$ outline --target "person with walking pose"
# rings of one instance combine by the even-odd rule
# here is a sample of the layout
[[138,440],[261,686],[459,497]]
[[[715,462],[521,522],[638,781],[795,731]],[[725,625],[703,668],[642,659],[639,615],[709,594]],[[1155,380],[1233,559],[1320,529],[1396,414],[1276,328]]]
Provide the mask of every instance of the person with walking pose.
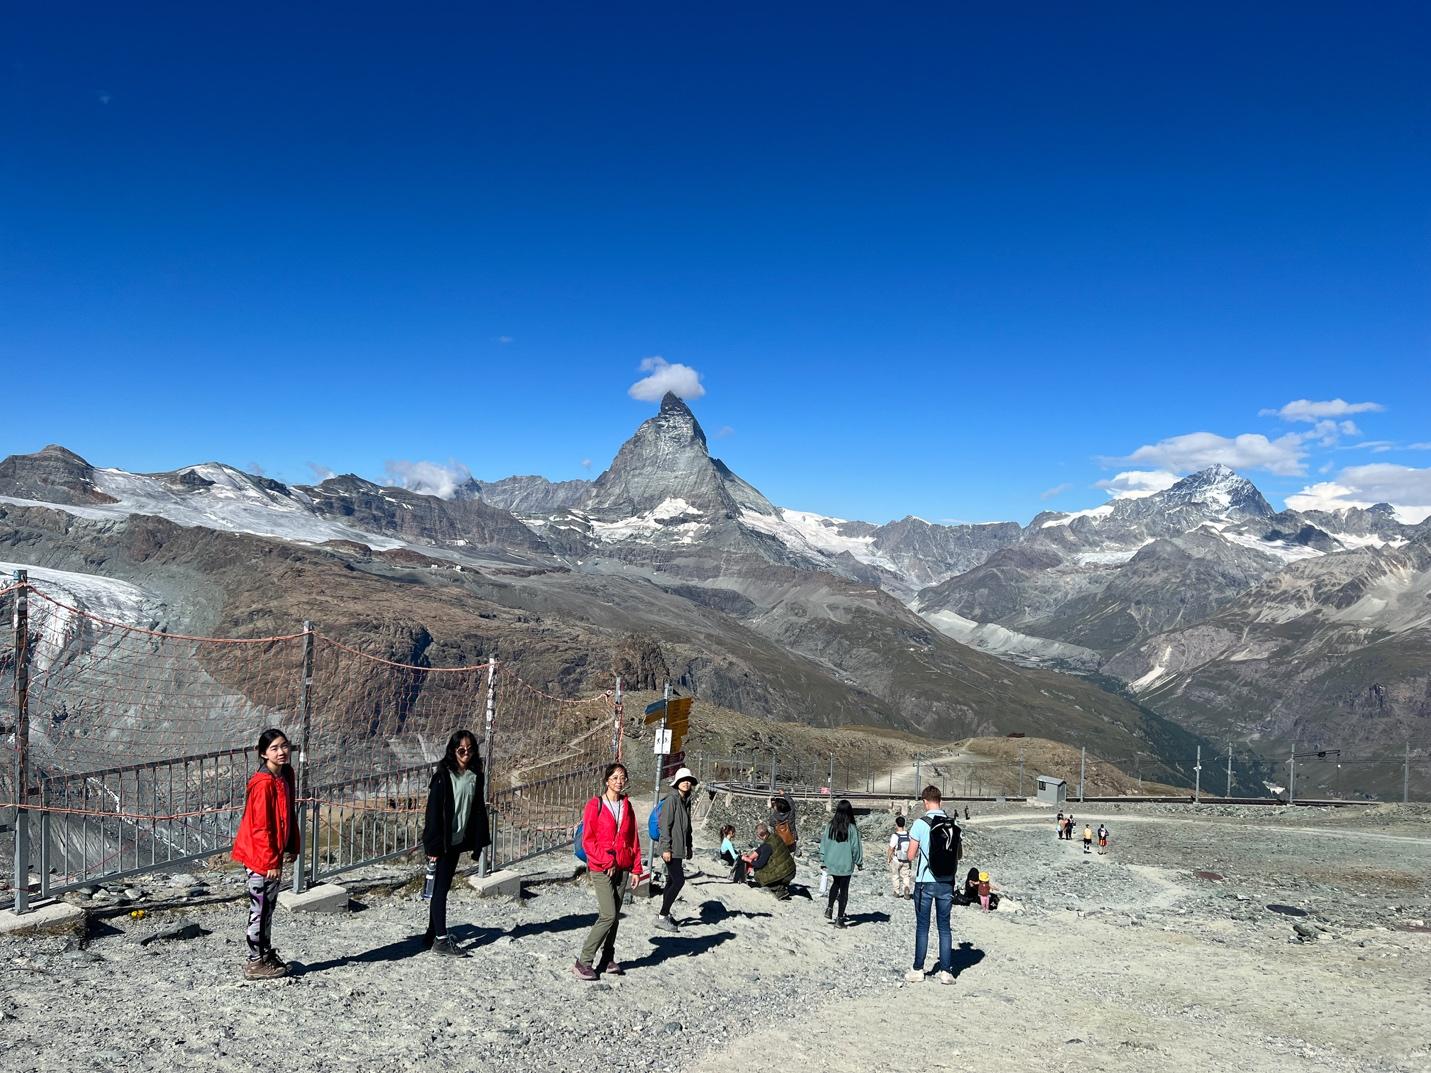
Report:
[[960,830],[955,820],[944,812],[940,787],[930,784],[923,789],[922,799],[926,812],[912,827],[910,833],[909,859],[916,867],[914,904],[916,929],[913,965],[905,974],[906,982],[917,983],[925,980],[924,964],[927,952],[929,926],[932,916],[937,929],[939,945],[938,980],[944,985],[954,984],[950,914],[953,902],[956,870],[962,851]]
[[852,804],[847,800],[841,800],[836,806],[831,821],[821,838],[820,848],[822,864],[831,877],[824,917],[838,928],[845,928],[849,886],[854,869],[863,869],[863,854],[860,834],[854,818]]
[[894,831],[891,835],[887,850],[888,864],[893,895],[897,898],[907,898],[912,896],[913,886],[911,867],[908,857],[908,849],[910,837],[906,827],[906,818],[901,815],[896,817]]
[[657,847],[666,868],[666,882],[659,913],[655,922],[657,927],[670,931],[678,930],[678,925],[671,915],[672,907],[685,882],[684,865],[693,855],[693,845],[690,797],[698,780],[689,768],[681,767],[669,784],[675,789],[675,793],[668,795],[658,817],[658,838]]
[[490,823],[484,799],[485,787],[482,762],[475,736],[465,729],[451,735],[444,754],[430,781],[422,840],[432,883],[430,892],[424,892],[429,899],[428,924],[423,943],[437,956],[467,957],[448,934],[446,914],[448,893],[462,853],[470,851],[475,862],[490,843]]
[[1098,855],[1106,855],[1109,835],[1108,829],[1105,824],[1100,823],[1097,832]]
[[1093,833],[1092,829],[1089,825],[1085,824],[1082,831],[1082,837],[1083,851],[1086,855],[1091,852],[1091,847],[1093,839]]
[[588,933],[572,972],[583,981],[596,981],[603,972],[612,975],[625,975],[621,965],[614,957],[620,908],[623,901],[628,875],[639,881],[643,873],[636,812],[626,795],[627,771],[621,763],[612,763],[606,766],[603,778],[604,792],[588,801],[583,813],[582,836],[589,877],[598,905],[598,919]]
[[294,861],[300,847],[300,832],[296,813],[294,779],[290,762],[292,746],[283,731],[269,728],[260,735],[257,746],[261,766],[248,780],[245,805],[231,854],[245,868],[249,911],[246,934],[247,958],[243,971],[247,980],[274,979],[287,975],[288,968],[271,945],[271,923],[278,896],[283,864]]

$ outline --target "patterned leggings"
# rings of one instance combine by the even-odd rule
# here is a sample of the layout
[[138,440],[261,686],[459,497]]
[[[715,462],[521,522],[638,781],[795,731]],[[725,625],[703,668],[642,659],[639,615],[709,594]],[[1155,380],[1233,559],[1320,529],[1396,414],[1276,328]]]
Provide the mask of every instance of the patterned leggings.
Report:
[[249,961],[256,961],[272,950],[270,938],[272,919],[279,892],[279,879],[266,879],[264,874],[247,870],[247,889],[249,897],[249,917],[246,935]]

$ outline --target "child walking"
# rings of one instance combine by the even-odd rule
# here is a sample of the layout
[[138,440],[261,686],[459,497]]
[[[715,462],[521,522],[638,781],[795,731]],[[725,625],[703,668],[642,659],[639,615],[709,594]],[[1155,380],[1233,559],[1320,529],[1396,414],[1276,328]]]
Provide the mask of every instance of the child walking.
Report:
[[835,807],[833,817],[822,837],[820,847],[823,866],[831,877],[824,916],[840,929],[846,927],[846,911],[850,881],[854,870],[863,867],[862,845],[858,828],[855,822],[852,805],[848,800],[841,800]]
[[490,825],[484,799],[485,783],[481,758],[475,736],[467,730],[459,730],[450,737],[443,759],[439,762],[430,782],[423,834],[423,847],[434,876],[429,903],[429,920],[423,943],[437,956],[467,957],[448,935],[446,913],[448,892],[463,852],[471,852],[475,861],[490,842]]
[[247,958],[243,971],[246,978],[256,980],[282,978],[289,969],[271,945],[271,923],[279,891],[283,864],[293,862],[300,847],[300,833],[296,814],[294,780],[290,764],[291,746],[283,731],[268,728],[259,737],[257,747],[261,765],[247,783],[245,806],[232,850],[233,859],[245,867],[250,910],[246,934]]

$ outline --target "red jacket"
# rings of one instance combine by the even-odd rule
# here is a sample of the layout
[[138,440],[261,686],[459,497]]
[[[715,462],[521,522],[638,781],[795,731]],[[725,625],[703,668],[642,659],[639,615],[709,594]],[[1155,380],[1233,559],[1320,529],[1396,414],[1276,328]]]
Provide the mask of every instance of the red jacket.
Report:
[[588,802],[583,813],[583,843],[589,871],[603,873],[615,868],[630,872],[639,877],[642,873],[641,853],[636,815],[628,798],[620,798],[619,825],[599,795]]
[[295,808],[292,768],[285,766],[280,775],[272,775],[265,765],[249,779],[245,807],[232,850],[232,857],[252,872],[265,873],[281,867],[284,853],[297,853],[300,843],[300,834]]

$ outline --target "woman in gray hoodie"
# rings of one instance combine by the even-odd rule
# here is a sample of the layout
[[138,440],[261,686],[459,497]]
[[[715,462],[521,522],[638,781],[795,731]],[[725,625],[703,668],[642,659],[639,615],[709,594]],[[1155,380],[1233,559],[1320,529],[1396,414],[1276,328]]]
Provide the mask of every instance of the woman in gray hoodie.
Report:
[[681,767],[669,784],[676,790],[664,800],[658,819],[658,837],[657,848],[665,865],[666,881],[656,926],[674,932],[679,927],[670,915],[673,904],[684,884],[684,863],[693,856],[693,845],[690,800],[697,779],[688,768]]

